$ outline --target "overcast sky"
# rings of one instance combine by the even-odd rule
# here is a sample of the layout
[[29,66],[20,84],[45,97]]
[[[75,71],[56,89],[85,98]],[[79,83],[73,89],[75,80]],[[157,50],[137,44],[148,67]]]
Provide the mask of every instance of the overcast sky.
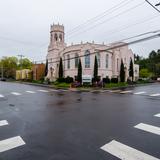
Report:
[[[146,3],[142,0],[127,0],[118,7],[105,13],[105,15],[98,19],[80,27],[76,32],[69,32],[71,31],[77,26],[84,23],[94,17],[106,11],[124,0],[111,0],[113,1],[105,0],[56,0],[1,0],[0,3],[0,57],[5,56],[15,56],[19,54],[23,54],[24,55],[32,60],[41,60],[45,59],[47,52],[47,48],[49,41],[49,37],[50,25],[53,23],[59,23],[65,25],[66,38],[66,42],[69,46],[71,43],[90,42],[95,41],[95,43],[101,43],[105,42],[105,44],[109,43],[146,32],[160,29],[160,14],[152,8]],[[147,56],[151,50],[160,48],[160,38],[149,41],[130,46],[134,52],[142,56]],[[158,3],[160,0],[149,0],[154,4]],[[160,9],[160,5],[158,8]]]

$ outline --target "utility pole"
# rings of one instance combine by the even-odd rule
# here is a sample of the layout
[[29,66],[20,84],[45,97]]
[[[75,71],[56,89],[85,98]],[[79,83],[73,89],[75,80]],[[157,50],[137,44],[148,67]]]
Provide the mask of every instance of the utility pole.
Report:
[[18,55],[19,58],[20,56],[20,61],[21,61],[20,65],[21,75],[21,81],[22,79],[22,60],[24,56],[25,58],[25,56],[21,54],[22,55]]

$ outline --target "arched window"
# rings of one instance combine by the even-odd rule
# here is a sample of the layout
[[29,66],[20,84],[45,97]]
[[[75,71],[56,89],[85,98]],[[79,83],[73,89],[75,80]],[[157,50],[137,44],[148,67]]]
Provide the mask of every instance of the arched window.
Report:
[[51,32],[50,41],[51,43],[53,39],[53,36]]
[[58,36],[56,32],[54,36],[55,41],[58,41]]
[[59,41],[62,42],[62,34],[60,34],[59,37]]
[[102,67],[101,66],[101,57],[100,53],[97,53],[96,56],[97,56],[98,68]]
[[90,52],[87,50],[85,53],[85,68],[90,68]]
[[117,73],[119,70],[119,59],[117,57]]
[[75,53],[75,68],[78,68],[79,58],[79,57],[78,53]]
[[110,55],[106,54],[106,68],[110,67],[109,66],[109,56]]
[[70,55],[68,53],[67,58],[67,68],[70,69]]

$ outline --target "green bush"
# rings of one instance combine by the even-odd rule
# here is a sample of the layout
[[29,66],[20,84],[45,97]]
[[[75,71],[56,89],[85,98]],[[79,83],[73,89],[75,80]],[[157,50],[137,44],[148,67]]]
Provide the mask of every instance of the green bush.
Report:
[[60,83],[61,83],[65,82],[65,78],[61,78],[63,77],[59,78],[56,80]]
[[107,78],[103,78],[103,83],[109,84],[111,81],[109,77],[105,77]]
[[118,78],[111,78],[111,83],[118,83]]
[[67,76],[65,79],[65,82],[68,83],[73,83],[74,79],[71,77]]
[[128,84],[124,82],[120,82],[118,83],[113,83],[105,84],[105,87],[108,88],[113,88],[120,87],[124,87],[128,86]]

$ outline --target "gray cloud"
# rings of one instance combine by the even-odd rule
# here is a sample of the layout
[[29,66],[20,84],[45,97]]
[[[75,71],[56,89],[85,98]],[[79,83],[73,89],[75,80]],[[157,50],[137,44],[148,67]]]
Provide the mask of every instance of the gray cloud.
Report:
[[[21,0],[6,0],[0,2],[0,57],[5,56],[16,55],[20,53],[32,59],[37,60],[45,59],[47,53],[47,49],[49,38],[49,31],[51,22],[57,23],[64,24],[66,32],[70,30],[78,25],[83,23],[87,20],[103,12],[117,4],[123,0],[114,0],[110,1],[102,0],[83,0],[79,1],[71,0],[66,1],[66,0]],[[100,21],[96,21],[93,23],[91,23],[84,27],[77,33],[71,37],[65,40],[68,44],[72,43],[78,43],[82,40],[91,42],[93,40],[98,43],[102,43],[103,42],[108,43],[112,42],[128,37],[145,32],[152,30],[156,30],[160,28],[160,17],[152,18],[160,14],[145,3],[140,6],[132,10],[130,9],[144,1],[133,0],[122,8],[117,9],[116,11],[111,14],[104,17]],[[151,50],[160,48],[159,43],[160,43],[160,39],[157,39],[130,46],[134,52],[144,56],[146,56]],[[136,25],[135,24],[141,21],[143,22],[145,19],[149,19],[144,23]],[[129,11],[121,15],[115,16],[122,12],[129,9]],[[156,4],[160,0],[150,0],[152,3]],[[96,24],[96,28],[88,29],[94,26]],[[131,27],[121,30],[127,26]],[[105,21],[105,23],[99,24]]]

